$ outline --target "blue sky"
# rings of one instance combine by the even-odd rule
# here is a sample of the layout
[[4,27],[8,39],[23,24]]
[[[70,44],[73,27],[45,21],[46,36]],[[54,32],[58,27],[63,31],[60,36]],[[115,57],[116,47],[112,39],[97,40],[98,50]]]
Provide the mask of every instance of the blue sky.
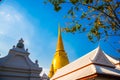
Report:
[[[24,39],[25,43],[25,48],[28,48],[30,53],[30,58],[34,61],[37,59],[39,62],[39,66],[43,67],[45,72],[47,73],[49,69],[53,56],[55,52],[57,40],[57,32],[58,24],[59,22],[62,28],[64,26],[66,21],[63,17],[67,10],[68,6],[65,7],[65,9],[59,12],[55,12],[53,9],[53,6],[49,4],[45,5],[42,0],[4,0],[0,5],[0,47],[0,51],[1,57],[2,57],[8,54],[9,49],[11,49],[13,45],[16,45],[18,41],[21,37]],[[93,43],[88,40],[87,35],[86,33],[76,34],[74,34],[63,32],[62,35],[65,49],[68,55],[70,62],[71,62],[84,55],[90,51],[94,49],[99,45],[100,45],[103,50],[107,53],[114,56],[120,56],[120,54],[116,52],[114,48],[120,48],[120,46],[119,45],[109,44],[110,43],[113,41],[115,41],[120,40],[120,38],[116,37],[112,37],[107,41],[109,42],[105,42],[101,40],[99,43]],[[84,26],[86,22],[83,21]]]

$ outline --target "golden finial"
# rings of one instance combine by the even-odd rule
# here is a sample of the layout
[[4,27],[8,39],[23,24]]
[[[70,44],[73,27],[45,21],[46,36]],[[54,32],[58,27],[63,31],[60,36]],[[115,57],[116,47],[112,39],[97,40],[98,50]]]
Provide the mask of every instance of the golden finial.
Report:
[[60,24],[58,24],[58,40],[57,44],[56,51],[63,50],[64,50],[63,41],[62,42],[61,31]]
[[67,55],[64,50],[64,46],[63,45],[61,31],[60,24],[58,24],[58,39],[56,49],[56,51],[53,59],[52,62],[48,76],[49,76],[50,79],[53,75],[54,75],[57,70],[58,69],[59,69],[68,64],[69,62]]

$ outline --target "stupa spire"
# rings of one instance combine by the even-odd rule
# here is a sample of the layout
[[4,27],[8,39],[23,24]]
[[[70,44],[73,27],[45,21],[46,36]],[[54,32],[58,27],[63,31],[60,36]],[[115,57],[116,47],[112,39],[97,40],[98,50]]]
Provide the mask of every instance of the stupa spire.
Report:
[[62,40],[61,29],[60,30],[60,25],[58,25],[58,39],[56,49],[55,55],[54,55],[50,69],[49,74],[48,75],[50,79],[53,75],[54,75],[56,71],[69,63],[69,62],[66,52],[65,52]]
[[57,44],[56,51],[63,50],[64,50],[64,47],[62,39],[61,31],[60,24],[58,26],[58,39]]

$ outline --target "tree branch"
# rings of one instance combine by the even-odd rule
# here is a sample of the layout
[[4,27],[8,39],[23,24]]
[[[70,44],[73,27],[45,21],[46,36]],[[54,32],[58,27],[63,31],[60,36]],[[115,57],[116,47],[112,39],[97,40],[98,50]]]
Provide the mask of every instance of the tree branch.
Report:
[[119,25],[120,24],[120,20],[117,16],[115,12],[118,7],[116,7],[113,11],[113,9],[110,3],[108,1],[109,6],[110,6],[113,13],[115,17],[116,21],[116,23],[117,21]]

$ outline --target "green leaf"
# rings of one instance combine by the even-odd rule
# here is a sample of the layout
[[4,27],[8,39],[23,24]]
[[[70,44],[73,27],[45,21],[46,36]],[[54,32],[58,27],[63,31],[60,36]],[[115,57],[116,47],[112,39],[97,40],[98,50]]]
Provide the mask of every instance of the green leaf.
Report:
[[91,18],[86,18],[89,20],[91,20]]
[[79,30],[80,30],[81,26],[81,24],[76,24],[76,29]]
[[120,14],[120,12],[117,13]]
[[64,0],[59,0],[59,3],[64,3],[66,1]]
[[93,3],[93,0],[84,0],[84,3],[87,4],[89,3]]
[[79,0],[71,0],[69,1],[73,4],[76,4]]
[[64,29],[66,32],[70,32],[70,29],[68,28],[64,28]]
[[92,41],[93,39],[92,35],[90,34],[92,33],[88,33],[88,35],[87,35],[89,40]]
[[71,15],[72,16],[74,16],[74,12],[72,10]]
[[73,26],[71,30],[71,32],[75,32],[76,30],[76,26]]
[[108,36],[108,33],[105,29],[104,31],[106,36]]
[[79,11],[79,7],[77,5],[75,8],[76,11]]
[[54,5],[54,10],[58,12],[61,8],[59,5]]
[[86,31],[86,28],[83,28],[82,30],[83,32]]
[[74,13],[73,12],[73,7],[71,7],[69,11],[68,9],[68,14]]
[[93,3],[93,0],[89,0],[89,3]]
[[85,18],[86,17],[86,13],[83,12],[81,16],[81,18]]
[[111,2],[113,0],[103,0],[106,2]]
[[97,9],[98,10],[103,10],[104,9],[104,5],[100,5],[102,6],[98,6]]

